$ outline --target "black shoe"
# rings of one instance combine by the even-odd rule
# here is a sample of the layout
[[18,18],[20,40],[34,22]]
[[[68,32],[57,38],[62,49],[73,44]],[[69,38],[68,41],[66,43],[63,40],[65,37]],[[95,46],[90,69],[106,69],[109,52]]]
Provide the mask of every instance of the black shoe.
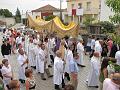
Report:
[[87,66],[78,64],[78,66],[82,67],[86,67]]
[[51,64],[50,66],[49,64],[48,67],[52,68]]
[[22,79],[19,79],[19,81],[22,81]]
[[25,80],[20,79],[18,80],[22,83],[25,83]]
[[42,80],[46,80],[46,78],[42,78]]
[[66,87],[65,86],[65,84],[62,84],[62,88]]
[[99,86],[89,86],[87,87],[92,87],[99,88]]
[[54,89],[57,90],[62,90],[60,88],[56,88],[58,89]]
[[47,78],[49,78],[53,77],[53,75],[51,75]]
[[36,69],[36,66],[32,66],[32,68]]
[[99,86],[95,86],[95,88],[99,88]]

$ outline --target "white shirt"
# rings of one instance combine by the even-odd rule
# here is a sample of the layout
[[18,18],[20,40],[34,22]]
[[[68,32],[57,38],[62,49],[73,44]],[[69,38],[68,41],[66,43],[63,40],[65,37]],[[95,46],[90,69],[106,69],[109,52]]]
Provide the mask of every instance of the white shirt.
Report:
[[91,42],[91,48],[93,51],[95,43],[95,39],[92,39]]
[[[2,75],[6,74],[5,75],[12,77],[12,70],[10,65],[7,66],[9,67],[3,66],[1,70],[2,74]],[[8,78],[3,76],[3,80],[4,80],[4,84],[8,84],[11,79],[12,78]]]
[[43,51],[40,47],[39,52],[39,53],[41,61],[45,61],[45,56],[46,58],[45,54],[44,49]]
[[87,46],[91,46],[91,39],[89,38],[88,37]]
[[54,72],[54,76],[53,74],[54,77],[53,78],[54,84],[60,85],[62,82],[62,78],[64,71],[64,67],[63,63],[64,63],[61,58],[57,57],[55,57],[54,62],[54,70],[53,68]]
[[22,37],[17,37],[16,40],[17,45],[18,44],[22,43]]
[[50,48],[54,48],[55,46],[55,38],[51,38],[53,39],[49,39],[49,42]]
[[117,64],[120,65],[120,51],[117,51],[115,55],[115,59],[117,59]]
[[77,45],[77,51],[78,53],[82,52],[83,54],[84,50],[84,46],[82,45],[83,44],[79,42]]
[[[25,54],[23,55],[19,55],[17,59],[20,66],[26,61],[27,57]],[[23,65],[26,67],[27,67],[27,64]]]
[[95,49],[94,47],[95,52],[99,52],[100,56],[102,52],[102,48],[98,40],[97,42],[96,40],[95,45]]

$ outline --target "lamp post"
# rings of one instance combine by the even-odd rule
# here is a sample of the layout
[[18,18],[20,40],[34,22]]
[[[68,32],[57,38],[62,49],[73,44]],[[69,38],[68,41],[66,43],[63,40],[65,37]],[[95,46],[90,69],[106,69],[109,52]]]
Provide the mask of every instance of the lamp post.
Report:
[[60,0],[60,18],[62,21],[62,0]]

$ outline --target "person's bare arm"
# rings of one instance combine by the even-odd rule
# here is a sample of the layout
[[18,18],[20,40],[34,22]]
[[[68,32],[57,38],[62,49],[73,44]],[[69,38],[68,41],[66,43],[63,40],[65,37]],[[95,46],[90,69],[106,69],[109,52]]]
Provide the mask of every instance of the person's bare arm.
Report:
[[103,69],[104,78],[108,78],[108,72],[106,67],[105,69]]

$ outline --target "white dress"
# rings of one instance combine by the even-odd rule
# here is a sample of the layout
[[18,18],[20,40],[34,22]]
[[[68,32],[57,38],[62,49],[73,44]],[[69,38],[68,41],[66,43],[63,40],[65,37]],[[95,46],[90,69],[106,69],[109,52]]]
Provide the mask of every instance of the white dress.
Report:
[[99,84],[99,77],[100,63],[99,58],[97,58],[93,56],[91,59],[91,67],[90,72],[88,78],[88,86],[98,86]]
[[40,47],[37,46],[33,49],[35,50],[35,54],[36,58],[35,56],[36,66],[36,72],[39,72],[39,60],[40,62],[39,55]]
[[34,53],[34,44],[32,43],[30,43],[28,47],[28,53],[29,65],[31,66],[35,66]]
[[44,73],[44,69],[45,67],[44,66],[45,62],[44,64],[45,60],[45,53],[40,47],[39,52],[37,56],[38,65],[37,70],[37,71],[41,73]]
[[55,57],[54,62],[54,75],[53,80],[54,84],[59,85],[62,83],[62,76],[64,71],[63,68],[64,68],[63,63],[64,63],[61,58],[57,57]]
[[25,38],[25,51],[28,56],[28,52],[29,40],[29,36],[26,35]]
[[83,47],[82,43],[79,42],[77,45],[77,52],[79,55],[79,60],[76,62],[80,65],[84,65],[83,58],[84,60],[84,45]]
[[45,50],[44,50],[47,57],[46,60],[47,60],[47,64],[50,65],[51,65],[50,55],[49,51],[49,47],[48,42],[44,42],[45,48]]
[[21,65],[26,61],[27,57],[24,53],[24,55],[20,55],[20,53],[17,59],[19,64],[18,68],[19,67],[18,73],[19,75],[19,79],[25,80],[25,68],[29,65],[25,64],[22,66]]
[[67,51],[66,55],[67,53],[66,57],[65,61],[66,60],[65,68],[65,72],[70,73],[69,66],[70,61],[74,60],[73,59],[73,54],[71,50],[67,50]]

